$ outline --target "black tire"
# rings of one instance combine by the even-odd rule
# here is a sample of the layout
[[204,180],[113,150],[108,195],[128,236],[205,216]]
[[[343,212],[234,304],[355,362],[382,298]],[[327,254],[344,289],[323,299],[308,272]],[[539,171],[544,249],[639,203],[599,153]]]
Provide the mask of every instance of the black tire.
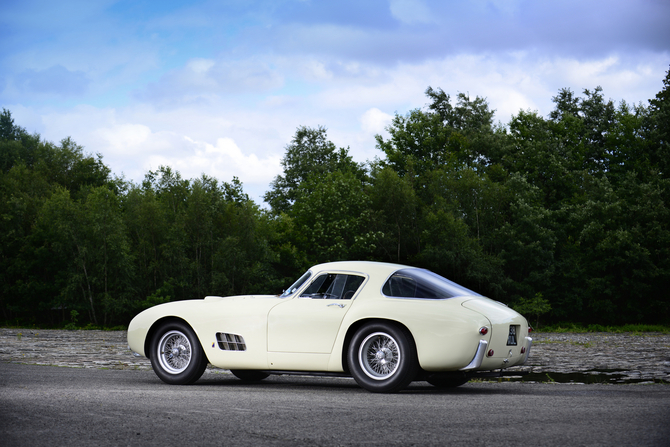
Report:
[[408,331],[393,324],[384,322],[366,324],[358,330],[351,341],[348,352],[348,362],[349,370],[359,386],[371,392],[384,393],[394,393],[406,388],[415,378],[419,370],[415,345],[411,336]]
[[165,383],[177,385],[184,385],[193,383],[201,377],[207,367],[208,361],[197,337],[191,327],[182,321],[165,322],[154,334],[151,343],[150,358],[154,372]]
[[442,389],[454,388],[462,385],[468,382],[471,379],[467,377],[459,377],[438,375],[434,375],[427,378],[426,381],[437,388]]
[[263,380],[271,375],[261,371],[247,370],[231,370],[231,373],[241,380],[247,382],[258,382]]

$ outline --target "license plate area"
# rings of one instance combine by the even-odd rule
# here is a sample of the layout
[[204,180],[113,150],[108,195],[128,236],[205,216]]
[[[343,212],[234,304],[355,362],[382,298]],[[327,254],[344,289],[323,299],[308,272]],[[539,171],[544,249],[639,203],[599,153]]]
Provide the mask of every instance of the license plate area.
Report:
[[517,346],[518,333],[519,331],[520,326],[518,325],[510,325],[509,330],[507,342],[507,346]]

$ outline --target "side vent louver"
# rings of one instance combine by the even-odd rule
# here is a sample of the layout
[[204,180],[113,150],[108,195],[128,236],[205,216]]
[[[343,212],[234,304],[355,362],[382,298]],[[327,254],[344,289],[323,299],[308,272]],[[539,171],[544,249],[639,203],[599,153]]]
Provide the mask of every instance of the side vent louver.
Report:
[[219,348],[222,350],[231,351],[246,351],[246,345],[244,340],[242,336],[234,334],[222,333],[217,333],[216,336]]

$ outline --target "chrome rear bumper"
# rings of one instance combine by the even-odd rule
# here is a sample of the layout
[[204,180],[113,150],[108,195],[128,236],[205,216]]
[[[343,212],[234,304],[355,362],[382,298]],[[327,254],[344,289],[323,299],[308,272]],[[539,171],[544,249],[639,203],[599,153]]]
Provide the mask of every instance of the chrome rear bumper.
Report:
[[518,364],[519,365],[525,364],[529,356],[532,343],[533,339],[530,337],[525,337],[527,344],[526,351],[524,356],[523,361]]
[[480,367],[482,363],[484,357],[486,353],[486,349],[488,346],[488,342],[484,340],[480,340],[477,350],[474,357],[468,365],[458,370],[467,371],[476,369]]

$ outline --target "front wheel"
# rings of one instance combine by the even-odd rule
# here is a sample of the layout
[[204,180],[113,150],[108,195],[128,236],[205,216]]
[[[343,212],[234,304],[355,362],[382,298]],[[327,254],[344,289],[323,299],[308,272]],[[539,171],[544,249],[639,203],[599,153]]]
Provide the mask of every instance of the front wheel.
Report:
[[163,324],[155,333],[152,339],[150,360],[154,371],[161,380],[169,384],[183,385],[193,383],[201,377],[207,367],[208,361],[197,337],[189,325],[180,321],[171,321]]
[[369,391],[391,393],[404,389],[416,376],[418,372],[418,364],[416,350],[411,336],[407,330],[385,322],[370,323],[360,328],[353,337],[348,352],[348,363],[351,374],[359,385]]

